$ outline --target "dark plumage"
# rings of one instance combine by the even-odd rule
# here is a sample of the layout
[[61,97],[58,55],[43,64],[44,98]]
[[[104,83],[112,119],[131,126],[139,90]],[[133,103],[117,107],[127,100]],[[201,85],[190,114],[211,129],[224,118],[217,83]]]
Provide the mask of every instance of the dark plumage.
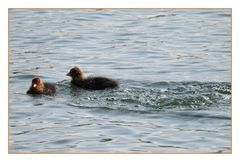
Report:
[[53,95],[56,93],[56,88],[54,84],[50,83],[43,83],[40,78],[36,78],[38,77],[32,79],[32,84],[28,91],[27,90],[27,94],[38,94]]
[[71,69],[68,74],[65,75],[72,77],[72,79],[71,83],[79,87],[84,89],[101,90],[109,88],[114,88],[118,87],[118,82],[115,80],[103,77],[93,77],[83,78],[83,73],[82,69],[78,68],[79,67],[75,67]]

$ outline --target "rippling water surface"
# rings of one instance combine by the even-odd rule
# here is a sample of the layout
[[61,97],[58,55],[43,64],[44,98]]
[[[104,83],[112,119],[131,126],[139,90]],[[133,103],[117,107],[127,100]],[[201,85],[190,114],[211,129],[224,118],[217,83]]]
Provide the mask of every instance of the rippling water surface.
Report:
[[[231,152],[231,99],[230,66],[231,48],[230,25],[231,11],[227,9],[205,10],[103,10],[98,9],[84,10],[24,10],[10,9],[9,13],[10,19],[10,129],[10,139],[9,148],[10,152],[68,152],[72,153],[87,152],[149,152],[153,153],[176,152]],[[101,75],[119,80],[120,89],[93,91],[79,89],[70,84],[70,79],[64,75],[74,66],[81,66],[86,75]],[[45,81],[57,83],[57,96],[31,96],[26,94],[33,76],[39,76]]]

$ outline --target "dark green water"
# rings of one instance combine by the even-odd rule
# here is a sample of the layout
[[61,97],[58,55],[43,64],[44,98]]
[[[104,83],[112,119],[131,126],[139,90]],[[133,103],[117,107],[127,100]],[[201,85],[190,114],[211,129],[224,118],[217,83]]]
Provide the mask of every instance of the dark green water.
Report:
[[[24,10],[10,10],[10,148],[10,152],[132,152],[231,152],[231,113],[230,52],[230,10],[137,10],[93,10],[42,10],[38,11]],[[73,86],[65,75],[73,66],[81,66],[86,75],[101,75],[117,79],[120,83],[120,88],[111,90],[95,91],[82,90]],[[57,96],[31,96],[26,94],[33,76],[40,76],[43,80],[56,83],[57,89]]]

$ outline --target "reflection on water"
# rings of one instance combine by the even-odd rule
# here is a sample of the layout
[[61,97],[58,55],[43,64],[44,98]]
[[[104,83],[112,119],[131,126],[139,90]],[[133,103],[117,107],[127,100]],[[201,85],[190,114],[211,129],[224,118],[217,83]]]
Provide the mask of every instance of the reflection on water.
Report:
[[[231,11],[227,9],[191,10],[82,10],[22,10],[10,9],[10,115],[10,152],[219,152],[231,152],[230,138],[231,134],[231,118],[230,114],[231,96],[230,69],[230,21]],[[91,75],[102,75],[120,80],[120,89],[96,91],[81,90],[71,85],[69,79],[64,75],[74,66],[81,66],[86,76]],[[37,96],[25,95],[33,76],[38,76],[46,81],[55,82],[57,86],[57,96]]]

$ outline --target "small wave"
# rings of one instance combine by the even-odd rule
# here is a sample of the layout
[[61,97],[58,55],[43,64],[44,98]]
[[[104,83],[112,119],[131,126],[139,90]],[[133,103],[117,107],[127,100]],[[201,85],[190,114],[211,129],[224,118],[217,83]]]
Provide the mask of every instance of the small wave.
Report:
[[176,14],[168,14],[164,15],[162,14],[158,14],[160,15],[157,15],[153,16],[147,18],[149,19],[153,19],[157,18],[164,17],[176,16]]
[[12,135],[22,135],[30,132],[32,131],[23,131],[16,133],[12,133]]
[[176,115],[181,116],[185,118],[187,117],[196,119],[197,118],[207,118],[214,119],[227,120],[231,120],[231,117],[220,114],[216,114],[216,112],[214,115],[207,113],[202,112],[202,113],[199,112],[195,113],[191,111],[190,112],[188,111],[184,112],[180,112]]
[[28,53],[32,54],[39,53],[36,51],[24,51],[25,54],[29,54]]
[[30,80],[35,77],[45,78],[43,76],[39,75],[29,75],[21,74],[21,72],[18,73],[13,75],[12,75],[8,78],[10,78],[10,82],[16,80],[14,81],[19,80],[29,80],[30,78]]
[[109,142],[113,140],[112,138],[105,138],[103,139],[102,139],[98,142]]
[[218,13],[217,16],[222,17],[231,17],[231,14],[225,13]]

